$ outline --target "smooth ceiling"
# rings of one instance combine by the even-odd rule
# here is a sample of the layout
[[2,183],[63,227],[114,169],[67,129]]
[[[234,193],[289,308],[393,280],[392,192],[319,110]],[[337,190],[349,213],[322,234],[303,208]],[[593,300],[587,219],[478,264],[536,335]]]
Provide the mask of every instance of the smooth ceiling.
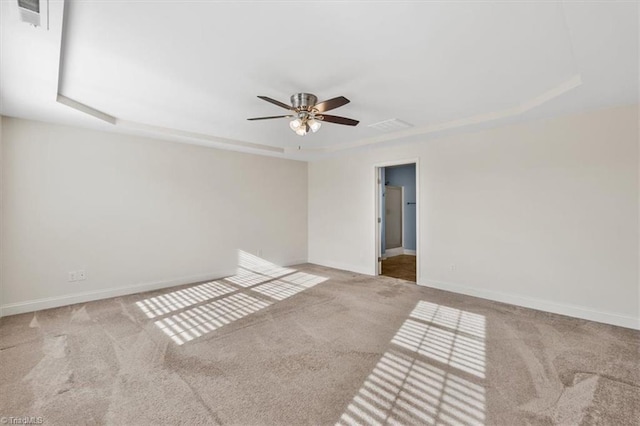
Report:
[[[475,124],[498,119],[504,121],[638,102],[638,4],[624,3],[346,2],[67,2],[63,32],[63,2],[50,3],[51,30],[47,32],[19,22],[15,2],[2,2],[1,114],[113,130],[112,126],[55,102],[56,92],[125,121],[211,136],[210,141],[156,131],[161,137],[216,146],[216,137],[232,141],[224,146],[234,149],[233,140],[288,150],[286,155],[296,158],[325,150],[393,140],[397,136],[370,129],[368,125],[394,117],[415,125],[413,133],[419,140],[434,133],[433,128],[453,122],[463,129],[468,117],[482,117]],[[245,118],[287,112],[255,97],[262,94],[286,102],[291,94],[302,91],[314,93],[322,100],[343,94],[353,102],[332,112],[362,121],[357,128],[327,124],[317,133],[302,138],[289,131],[286,120],[250,122]],[[530,109],[501,115],[550,92],[556,93]],[[115,131],[146,134],[154,131],[125,126]],[[570,80],[581,82],[556,91]]]

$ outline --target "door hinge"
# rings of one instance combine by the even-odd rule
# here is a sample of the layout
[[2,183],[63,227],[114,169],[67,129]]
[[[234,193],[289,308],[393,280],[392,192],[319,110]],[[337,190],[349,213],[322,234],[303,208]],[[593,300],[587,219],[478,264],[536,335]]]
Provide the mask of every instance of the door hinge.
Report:
[[382,257],[378,257],[378,262],[381,262],[383,260]]
[[381,223],[381,218],[378,218],[377,221],[379,223]]

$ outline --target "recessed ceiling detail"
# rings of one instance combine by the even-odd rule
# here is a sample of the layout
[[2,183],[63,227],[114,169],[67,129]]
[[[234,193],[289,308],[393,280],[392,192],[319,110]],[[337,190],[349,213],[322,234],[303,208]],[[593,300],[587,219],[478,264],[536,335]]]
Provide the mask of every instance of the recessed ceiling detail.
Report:
[[485,123],[517,116],[521,115],[554,99],[582,85],[582,79],[580,75],[574,75],[574,76],[557,86],[519,105],[501,110],[473,116],[447,122],[433,124],[395,132],[385,135],[364,139],[346,144],[327,146],[323,147],[322,152],[333,152],[346,149],[350,149],[385,142],[418,136]]
[[[370,2],[365,16],[357,3],[275,2],[193,2],[187,10],[177,2],[127,3],[127,13],[122,13],[123,2],[48,2],[50,31],[41,31],[21,21],[17,2],[0,2],[0,114],[228,149],[301,159],[321,158],[319,154],[385,143],[422,141],[443,131],[480,128],[485,123],[504,124],[638,102],[638,3],[625,2]],[[377,124],[395,116],[414,127],[381,130],[367,126],[335,126],[326,124],[300,147],[300,138],[280,120],[249,122],[245,118],[274,115],[273,106],[254,98],[267,87],[273,99],[288,99],[292,92],[314,93],[322,100],[343,96],[354,101],[341,107],[339,115]],[[289,25],[303,14],[308,17],[307,25],[323,36],[323,42],[314,46],[312,59],[304,60],[290,52],[308,51],[308,38],[290,38]]]
[[[132,121],[118,119],[88,106],[58,94],[57,101],[77,110],[116,125],[121,125],[126,123],[125,127],[141,129],[170,136],[176,136],[190,139],[215,142],[228,145],[272,152],[289,153],[300,151],[331,152],[355,148],[407,137],[421,135],[488,122],[519,115],[543,104],[581,85],[582,80],[580,75],[575,75],[571,79],[548,91],[515,107],[483,114],[449,122],[433,124],[405,131],[393,131],[385,136],[368,138],[350,143],[338,145],[331,145],[320,148],[304,148],[300,146],[285,149],[237,140],[232,140],[209,135],[145,124]],[[401,129],[411,127],[410,124],[394,119],[383,121],[367,127],[377,126],[383,129],[393,127]],[[248,120],[255,120],[295,116],[273,116],[275,117],[254,118]],[[336,119],[349,120],[342,117],[336,117],[328,116]],[[297,128],[291,127],[298,135]],[[311,126],[307,122],[306,126]]]

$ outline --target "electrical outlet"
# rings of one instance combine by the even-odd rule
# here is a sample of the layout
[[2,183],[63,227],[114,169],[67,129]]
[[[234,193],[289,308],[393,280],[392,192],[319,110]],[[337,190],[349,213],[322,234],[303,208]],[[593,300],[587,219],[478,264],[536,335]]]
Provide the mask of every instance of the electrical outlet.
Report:
[[451,264],[449,267],[449,268],[451,272],[455,272],[457,269],[457,268],[456,264]]
[[84,269],[83,270],[71,271],[68,274],[68,281],[71,282],[79,281],[87,279],[86,278],[86,273]]

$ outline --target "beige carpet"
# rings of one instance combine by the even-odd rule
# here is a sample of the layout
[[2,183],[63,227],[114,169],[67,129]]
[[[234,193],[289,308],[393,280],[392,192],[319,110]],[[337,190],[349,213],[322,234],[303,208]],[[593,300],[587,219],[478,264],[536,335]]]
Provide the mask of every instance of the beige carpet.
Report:
[[310,265],[287,269],[257,265],[230,279],[2,318],[0,322],[0,417],[41,416],[45,424],[240,424],[244,425],[359,424],[415,424],[572,425],[583,424],[626,425],[640,424],[639,332],[429,289],[386,277],[376,278]]
[[408,255],[398,255],[382,260],[382,275],[390,277],[402,279],[407,281],[416,282],[416,256]]

